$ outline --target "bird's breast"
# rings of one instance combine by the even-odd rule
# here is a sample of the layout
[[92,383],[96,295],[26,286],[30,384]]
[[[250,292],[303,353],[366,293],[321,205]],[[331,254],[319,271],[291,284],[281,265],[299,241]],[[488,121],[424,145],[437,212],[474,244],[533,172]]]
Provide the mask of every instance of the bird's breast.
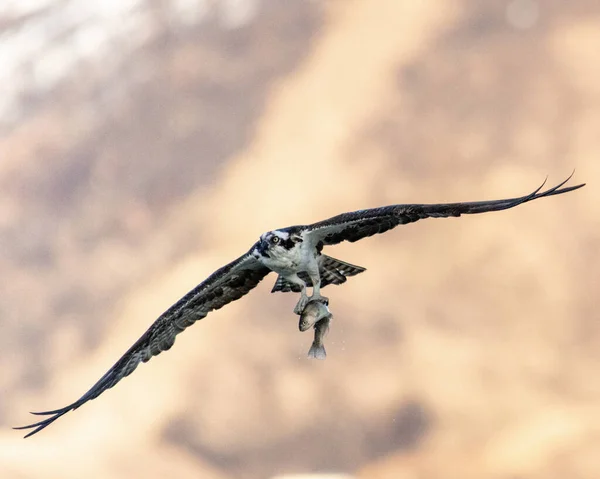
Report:
[[280,248],[272,248],[269,252],[269,257],[260,258],[264,265],[277,273],[287,275],[296,273],[300,271],[305,271],[311,260],[314,261],[314,255],[311,255],[300,243],[295,247],[290,249]]

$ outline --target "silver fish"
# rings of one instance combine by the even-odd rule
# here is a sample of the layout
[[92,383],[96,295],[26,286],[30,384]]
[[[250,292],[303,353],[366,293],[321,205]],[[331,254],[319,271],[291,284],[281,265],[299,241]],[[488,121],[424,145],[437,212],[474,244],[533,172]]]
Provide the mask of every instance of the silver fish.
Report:
[[315,300],[311,300],[304,308],[300,316],[299,325],[299,330],[302,332],[306,331],[326,316],[331,314],[329,310],[327,301]]
[[303,310],[299,322],[299,329],[303,332],[313,327],[315,331],[314,336],[314,340],[308,353],[308,358],[321,359],[326,359],[326,352],[323,343],[323,339],[329,329],[330,322],[333,316],[329,310],[327,301],[315,300],[308,303]]
[[323,344],[323,338],[327,333],[329,329],[330,322],[333,316],[330,312],[329,314],[321,319],[315,324],[314,329],[315,330],[314,339],[308,353],[308,357],[310,358],[322,360],[326,359],[326,352],[325,348]]

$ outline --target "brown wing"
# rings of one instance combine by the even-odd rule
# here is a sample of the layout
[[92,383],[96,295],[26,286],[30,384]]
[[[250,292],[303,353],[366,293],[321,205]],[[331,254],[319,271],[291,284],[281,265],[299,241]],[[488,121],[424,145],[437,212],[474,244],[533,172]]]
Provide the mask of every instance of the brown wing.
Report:
[[497,200],[472,202],[439,204],[403,204],[363,210],[342,214],[323,221],[306,226],[307,234],[313,237],[316,243],[322,242],[323,245],[333,245],[345,241],[354,242],[366,237],[385,232],[399,225],[415,222],[421,219],[433,217],[458,217],[464,214],[474,214],[507,209],[539,198],[562,194],[583,187],[585,184],[561,188],[572,176],[556,186],[545,191],[539,192],[545,183],[531,193],[521,197]]
[[81,398],[69,405],[56,410],[31,413],[37,415],[50,415],[46,419],[30,425],[17,427],[13,429],[34,429],[24,437],[28,437],[40,431],[68,412],[76,409],[115,385],[122,379],[132,373],[141,362],[146,362],[152,357],[171,348],[174,343],[176,335],[199,320],[205,317],[208,313],[242,297],[257,285],[270,271],[251,255],[252,248],[248,253],[219,269],[162,314],[123,356]]

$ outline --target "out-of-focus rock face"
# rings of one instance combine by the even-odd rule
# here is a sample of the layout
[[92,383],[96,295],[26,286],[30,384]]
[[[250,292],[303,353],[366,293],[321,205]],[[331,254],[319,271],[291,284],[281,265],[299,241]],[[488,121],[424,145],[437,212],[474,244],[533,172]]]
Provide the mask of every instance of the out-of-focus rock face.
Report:
[[[161,2],[107,2],[103,7],[87,2],[58,2],[38,10],[6,9],[7,32],[1,50],[15,57],[10,84],[22,91],[12,96],[13,109],[3,109],[4,135],[0,140],[0,230],[2,274],[7,278],[1,297],[6,309],[3,319],[21,330],[0,340],[3,350],[21,351],[25,346],[33,355],[15,379],[40,385],[47,372],[46,352],[34,346],[47,339],[60,323],[82,339],[81,348],[97,347],[112,310],[125,289],[203,246],[204,224],[191,218],[179,227],[167,220],[193,192],[216,186],[229,158],[248,143],[271,86],[305,57],[323,16],[316,7],[300,4],[283,8],[278,2],[245,1],[223,2],[181,19],[183,1],[166,9]],[[104,47],[88,52],[78,50],[79,40],[95,35]],[[46,56],[57,58],[53,79],[35,76],[36,69],[48,68]],[[21,38],[40,38],[38,49],[28,57],[30,43]],[[233,16],[246,22],[233,25]],[[89,326],[81,328],[82,318],[86,318]],[[140,39],[132,49],[132,36]]]
[[[7,86],[0,104],[0,372],[0,475],[4,477],[111,478],[152,477],[264,478],[292,473],[342,471],[366,478],[592,478],[600,471],[600,381],[600,335],[595,282],[600,265],[600,194],[593,181],[600,175],[600,63],[600,8],[595,1],[415,2],[356,0],[347,2],[201,1],[91,3],[90,2],[7,2],[0,10],[1,83]],[[241,254],[264,230],[322,219],[344,211],[399,202],[437,202],[497,198],[530,192],[547,174],[554,184],[573,170],[587,188],[561,197],[545,199],[505,212],[458,219],[423,221],[362,242],[330,249],[331,255],[369,268],[343,286],[326,288],[334,315],[324,363],[304,359],[313,334],[298,334],[292,295],[269,295],[274,275],[247,297],[215,313],[180,336],[174,348],[144,365],[118,386],[25,442],[8,427],[29,422],[26,411],[59,407],[77,398],[135,341],[164,309],[221,265]]]

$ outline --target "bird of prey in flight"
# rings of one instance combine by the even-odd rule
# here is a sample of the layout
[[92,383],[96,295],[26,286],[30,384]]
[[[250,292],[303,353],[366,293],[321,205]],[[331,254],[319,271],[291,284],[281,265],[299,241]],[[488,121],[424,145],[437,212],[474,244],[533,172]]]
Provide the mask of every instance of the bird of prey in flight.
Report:
[[[270,272],[275,272],[279,275],[271,292],[300,292],[300,297],[294,312],[299,315],[310,300],[328,301],[321,294],[321,288],[331,284],[342,284],[351,276],[361,273],[365,268],[352,265],[323,254],[323,248],[347,241],[353,242],[424,218],[458,217],[464,214],[475,214],[508,209],[540,198],[562,194],[581,188],[585,184],[563,187],[571,177],[554,187],[541,192],[545,183],[528,195],[515,198],[485,201],[438,204],[399,204],[344,213],[310,225],[292,226],[267,232],[243,255],[217,270],[163,313],[114,365],[78,400],[60,409],[32,413],[48,417],[36,423],[14,429],[33,429],[25,437],[30,436],[40,431],[68,412],[76,409],[116,385],[119,381],[133,372],[139,364],[172,347],[177,334],[214,311],[242,297],[255,287]],[[312,287],[312,296],[307,296],[307,287]]]

